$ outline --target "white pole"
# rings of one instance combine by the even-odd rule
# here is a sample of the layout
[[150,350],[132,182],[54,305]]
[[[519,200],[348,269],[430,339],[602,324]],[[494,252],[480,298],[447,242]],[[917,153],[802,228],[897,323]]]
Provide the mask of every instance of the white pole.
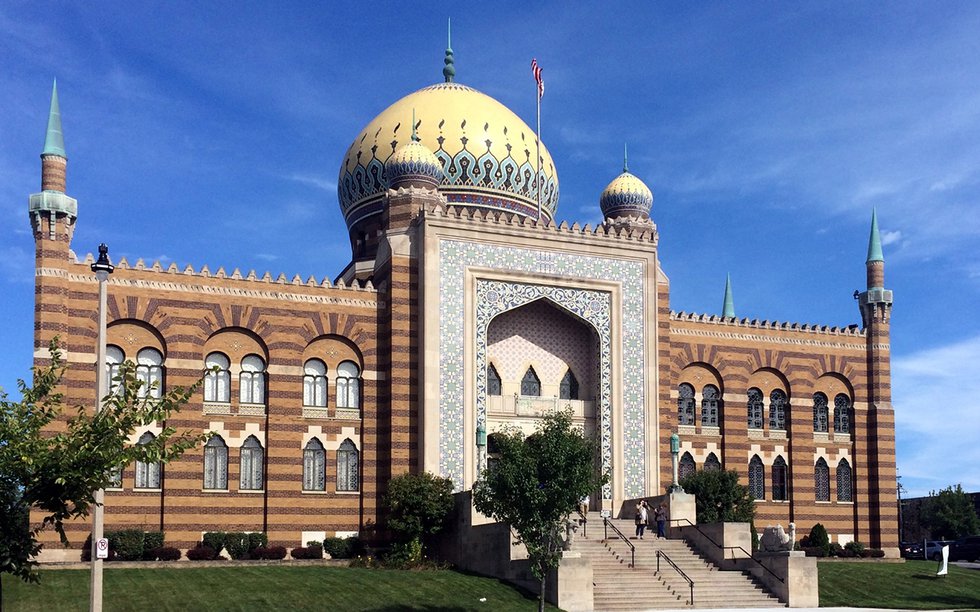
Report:
[[536,179],[537,187],[537,219],[540,223],[541,217],[541,155],[540,151],[541,145],[541,104],[540,86],[536,84],[537,110],[537,175]]
[[[106,339],[107,281],[113,267],[108,264],[107,249],[104,245],[100,245],[100,259],[92,267],[98,281],[99,300],[98,313],[99,326],[97,341],[96,384],[96,414],[102,411],[102,399],[107,395],[108,387],[106,367]],[[94,492],[95,507],[93,514],[93,526],[90,551],[91,557],[90,612],[101,612],[103,600],[103,560],[98,557],[98,541],[104,537],[104,490],[100,488]]]

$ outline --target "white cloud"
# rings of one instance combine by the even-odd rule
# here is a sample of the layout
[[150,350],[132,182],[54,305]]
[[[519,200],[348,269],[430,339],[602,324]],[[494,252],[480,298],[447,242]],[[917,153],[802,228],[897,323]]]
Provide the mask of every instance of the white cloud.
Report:
[[319,176],[299,174],[293,173],[295,174],[285,177],[290,180],[310,185],[331,193],[335,193],[337,189],[337,185],[336,181],[330,180]]
[[977,365],[980,361],[980,335],[954,344],[924,350],[894,359],[892,366],[893,400],[895,408],[899,471],[910,496],[921,495],[959,482],[967,491],[980,491],[980,473],[975,468],[980,462],[980,379],[977,375]]
[[896,230],[894,231],[888,231],[882,232],[881,237],[881,242],[883,246],[886,246],[897,242],[901,239],[902,235],[900,230]]

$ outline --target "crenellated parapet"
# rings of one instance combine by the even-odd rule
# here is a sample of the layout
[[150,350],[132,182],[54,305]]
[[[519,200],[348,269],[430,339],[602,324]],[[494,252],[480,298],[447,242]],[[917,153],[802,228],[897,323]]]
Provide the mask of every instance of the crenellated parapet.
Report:
[[715,315],[670,311],[670,321],[679,321],[703,323],[721,326],[757,329],[800,332],[828,335],[837,335],[859,337],[865,337],[865,331],[855,324],[844,327],[792,322],[785,322],[744,318],[726,317]]

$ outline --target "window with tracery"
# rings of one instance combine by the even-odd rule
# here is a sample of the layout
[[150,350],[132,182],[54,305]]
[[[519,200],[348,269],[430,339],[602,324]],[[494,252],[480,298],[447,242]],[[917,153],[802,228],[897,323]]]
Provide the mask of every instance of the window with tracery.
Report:
[[829,467],[826,461],[821,456],[816,463],[814,469],[815,501],[830,501],[830,478]]
[[764,466],[758,455],[754,455],[750,461],[749,466],[749,485],[750,493],[755,500],[765,500],[765,490],[764,481],[765,477],[764,470]]
[[678,421],[680,425],[695,425],[695,393],[692,385],[685,383],[681,383],[678,388]]
[[337,491],[357,491],[359,486],[359,475],[358,452],[357,448],[350,439],[346,439],[340,446],[337,452]]
[[360,398],[360,371],[358,366],[352,361],[344,361],[339,364],[337,370],[336,390],[337,398],[337,408],[358,409],[361,407]]
[[837,501],[848,502],[853,501],[852,496],[852,471],[847,459],[841,459],[837,467]]
[[226,403],[230,402],[230,360],[222,353],[212,353],[206,356],[205,362],[206,374],[204,380],[204,402]]
[[255,354],[244,357],[241,364],[242,370],[240,374],[240,402],[244,404],[265,404],[265,361],[260,357]]
[[327,369],[325,364],[319,359],[310,359],[304,364],[303,395],[304,406],[313,407],[327,407]]
[[850,433],[850,423],[851,405],[850,398],[844,394],[839,394],[835,397],[834,416],[834,433]]
[[122,363],[125,361],[125,355],[122,349],[113,345],[106,346],[106,387],[108,390],[108,394],[122,394],[124,391],[123,381],[118,380]]
[[501,395],[501,379],[494,365],[492,364],[488,364],[487,369],[487,394],[490,396],[497,396]]
[[576,378],[569,368],[561,381],[559,391],[561,391],[559,395],[560,399],[573,400],[579,400],[579,384]]
[[787,465],[782,456],[778,456],[773,463],[771,476],[772,482],[772,499],[779,501],[788,499],[787,494]]
[[227,490],[228,456],[228,448],[221,436],[215,435],[209,439],[204,448],[204,489]]
[[719,426],[720,418],[720,398],[718,388],[713,385],[707,385],[703,388],[702,397],[702,406],[701,425],[715,427]]
[[[160,489],[160,464],[157,462],[145,462],[137,461],[135,467],[135,489]],[[151,432],[146,432],[140,436],[137,445],[145,445],[154,441],[156,437]]]
[[703,469],[705,471],[720,471],[722,468],[721,464],[716,454],[712,452],[706,457]]
[[678,477],[679,481],[683,481],[686,477],[696,474],[696,465],[695,461],[690,453],[685,452],[681,458],[678,465]]
[[264,450],[261,444],[255,436],[249,436],[244,443],[240,450],[240,490],[260,490],[263,488],[264,458]]
[[325,491],[325,448],[316,438],[312,438],[307,444],[304,450],[303,457],[303,490],[310,491]]
[[818,392],[813,395],[813,420],[814,432],[828,432],[828,399],[825,394]]
[[764,419],[764,410],[763,395],[761,390],[757,388],[750,388],[747,393],[748,397],[747,414],[749,429],[763,429]]
[[539,397],[541,394],[541,383],[533,367],[529,367],[524,376],[521,383],[521,395],[528,396]]
[[137,357],[136,377],[140,382],[139,397],[147,397],[158,398],[162,397],[163,387],[163,355],[154,348],[144,348],[138,352]]
[[770,417],[769,422],[770,430],[782,431],[786,429],[786,424],[785,420],[786,414],[787,396],[785,392],[779,389],[774,389],[770,395]]

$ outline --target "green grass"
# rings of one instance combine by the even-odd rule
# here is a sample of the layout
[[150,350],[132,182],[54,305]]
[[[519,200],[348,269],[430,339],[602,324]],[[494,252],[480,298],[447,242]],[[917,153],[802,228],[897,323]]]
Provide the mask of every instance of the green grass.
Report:
[[937,563],[930,561],[908,561],[904,563],[840,563],[823,562],[818,564],[820,605],[824,607],[859,607],[921,609],[959,609],[980,608],[980,570],[963,569],[950,564],[948,577],[936,577]]
[[[106,569],[104,576],[104,610],[109,611],[145,610],[212,610],[219,611],[294,610],[395,611],[536,610],[537,601],[498,581],[446,570],[408,571],[313,566],[297,567],[266,567],[245,567],[168,569]],[[87,570],[42,570],[40,585],[25,584],[8,576],[3,577],[3,611],[57,611],[88,610],[89,574]]]

